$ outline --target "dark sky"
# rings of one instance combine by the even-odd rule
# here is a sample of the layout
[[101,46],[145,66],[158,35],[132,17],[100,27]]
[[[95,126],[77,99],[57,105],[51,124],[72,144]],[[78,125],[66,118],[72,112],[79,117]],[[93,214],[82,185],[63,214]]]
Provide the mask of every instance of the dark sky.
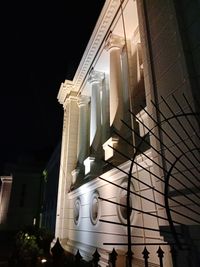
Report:
[[105,1],[101,0],[71,1],[54,1],[36,1],[27,0],[25,1],[4,1],[1,5],[1,56],[0,60],[1,64],[0,117],[1,126],[0,131],[0,161],[1,173],[4,163],[16,160],[20,155],[35,156],[39,158],[49,158],[56,145],[61,140],[63,108],[57,101],[57,96],[60,85],[65,79],[72,79],[96,22],[101,9]]

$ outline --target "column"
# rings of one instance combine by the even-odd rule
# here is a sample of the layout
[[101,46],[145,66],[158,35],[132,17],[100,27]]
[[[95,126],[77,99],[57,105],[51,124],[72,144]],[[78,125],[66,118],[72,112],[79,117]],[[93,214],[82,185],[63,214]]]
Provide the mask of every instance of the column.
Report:
[[90,113],[90,150],[91,155],[87,158],[84,160],[85,170],[85,174],[87,174],[91,171],[91,167],[94,161],[95,161],[95,157],[99,157],[101,153],[102,149],[102,135],[101,137],[102,131],[102,101],[101,97],[102,91],[102,81],[104,78],[104,73],[98,71],[92,70],[89,77],[88,81],[91,85],[91,92]]
[[89,153],[89,129],[89,107],[90,97],[81,95],[78,99],[79,115],[78,135],[77,157],[79,163],[82,164],[84,160],[85,160]]
[[123,104],[122,83],[121,62],[121,50],[125,44],[124,40],[122,37],[115,35],[111,34],[107,40],[105,47],[105,49],[109,51],[110,53],[110,126],[113,126],[115,129],[120,130],[122,124],[121,119],[123,119]]
[[101,105],[101,96],[100,96],[102,89],[102,80],[104,79],[104,75],[102,72],[94,71],[95,70],[91,71],[88,81],[91,83],[91,93],[90,116],[90,147],[92,147],[96,152],[101,145],[101,124],[102,126],[101,118],[102,114]]
[[71,91],[68,95],[63,104],[64,108],[63,134],[62,137],[61,158],[60,162],[59,185],[58,189],[57,212],[56,225],[55,238],[59,237],[61,240],[67,238],[67,225],[64,225],[68,222],[66,220],[67,214],[67,208],[66,193],[70,190],[72,182],[72,171],[76,168],[77,162],[77,151],[78,129],[78,121],[79,113],[77,101],[76,92]]
[[9,206],[11,192],[12,186],[12,176],[4,176],[6,177],[1,177],[1,182],[2,182],[1,186],[0,199],[0,224],[5,224],[7,219],[7,215]]
[[61,151],[60,165],[59,176],[58,192],[57,201],[56,220],[55,234],[55,238],[54,243],[56,242],[57,237],[61,238],[62,234],[62,208],[64,195],[65,191],[64,192],[65,178],[65,173],[66,153],[67,155],[66,146],[66,140],[67,128],[67,124],[68,114],[65,108],[64,107],[63,124],[62,138]]

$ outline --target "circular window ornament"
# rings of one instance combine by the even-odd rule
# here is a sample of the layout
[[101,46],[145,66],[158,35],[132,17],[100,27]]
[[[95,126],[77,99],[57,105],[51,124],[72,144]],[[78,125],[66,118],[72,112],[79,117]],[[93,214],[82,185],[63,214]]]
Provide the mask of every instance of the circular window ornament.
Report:
[[77,225],[80,219],[81,206],[81,202],[79,198],[77,198],[74,203],[74,223]]
[[[122,223],[126,223],[127,221],[128,216],[129,216],[131,221],[133,220],[134,213],[133,210],[130,210],[128,215],[127,202],[127,186],[128,184],[127,179],[125,182],[124,180],[120,186],[124,188],[120,188],[119,192],[118,193],[118,201],[119,205],[117,205],[117,211],[119,218]],[[134,198],[133,194],[130,194],[129,204],[131,209],[134,205]],[[132,183],[131,182],[130,189],[133,193],[134,191],[134,187]]]
[[93,225],[94,223],[94,225],[98,223],[100,212],[100,207],[99,194],[97,191],[93,193],[91,198],[90,205],[90,219]]

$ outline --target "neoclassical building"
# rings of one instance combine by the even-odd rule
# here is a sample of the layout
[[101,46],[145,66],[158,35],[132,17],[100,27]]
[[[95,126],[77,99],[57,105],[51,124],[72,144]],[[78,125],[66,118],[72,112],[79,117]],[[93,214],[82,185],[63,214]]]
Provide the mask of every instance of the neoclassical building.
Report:
[[[75,254],[78,250],[84,259],[89,260],[97,247],[101,256],[100,266],[108,266],[108,255],[114,247],[118,254],[117,266],[126,266],[126,257],[131,248],[133,266],[144,266],[143,250],[145,246],[150,254],[148,255],[151,266],[160,266],[157,252],[159,245],[164,253],[164,266],[189,266],[197,266],[198,258],[200,234],[199,228],[200,216],[199,186],[200,182],[199,171],[199,106],[198,101],[200,95],[199,84],[200,80],[199,75],[200,41],[199,32],[200,20],[198,15],[199,1],[155,0],[106,0],[75,75],[72,81],[66,80],[61,84],[58,95],[58,100],[63,107],[64,114],[57,208],[55,237],[59,238],[62,248]],[[171,249],[177,248],[177,265]],[[191,251],[186,250],[190,245]]]

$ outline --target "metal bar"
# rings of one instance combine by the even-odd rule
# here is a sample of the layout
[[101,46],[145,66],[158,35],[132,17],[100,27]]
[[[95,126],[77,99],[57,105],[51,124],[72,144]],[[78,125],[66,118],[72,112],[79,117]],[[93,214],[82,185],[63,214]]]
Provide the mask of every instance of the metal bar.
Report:
[[[183,96],[186,102],[192,113],[194,113],[194,115],[196,119],[198,124],[200,123],[200,113],[195,113],[192,108],[190,104],[185,96],[184,92],[183,95]],[[198,136],[200,141],[200,137],[197,133],[197,138]]]
[[[141,210],[131,207],[130,209],[136,211],[137,211],[144,214],[154,217],[165,220],[166,221],[168,221],[168,218],[163,217],[158,215],[152,214],[148,212]],[[126,208],[127,206],[113,201],[100,197],[98,198],[102,200],[110,203],[113,204],[124,207]],[[173,222],[178,224],[182,224],[179,222],[174,220]],[[199,223],[200,223],[200,221],[198,221],[194,219],[192,219],[193,221]],[[191,218],[190,217],[185,215],[184,217],[189,218],[187,219],[191,219]]]
[[[181,191],[174,187],[175,186],[170,185],[170,187],[171,187],[182,195],[193,203],[200,207],[200,204],[195,201],[186,195]],[[145,154],[141,151],[141,155],[142,154],[147,158],[149,159],[156,165],[161,169],[164,169],[162,170],[167,171],[160,165],[147,155]],[[119,151],[115,148],[111,146],[110,147],[117,152],[130,160],[131,160],[131,159],[121,152]],[[186,187],[183,183],[178,180],[181,184],[187,188],[192,193],[196,195],[197,194],[193,192],[190,188]],[[173,176],[175,180],[177,180],[176,177],[175,178],[172,174],[172,178]],[[159,179],[163,182],[164,182],[161,178],[157,178]],[[198,198],[200,198],[199,195]],[[131,146],[133,146],[132,144]]]
[[[179,124],[185,133],[188,137],[190,141],[191,141],[195,148],[197,148],[196,144],[194,142],[189,134],[186,130],[185,128],[178,118],[174,112],[164,98],[161,96],[162,99],[165,104],[171,112],[176,120]],[[180,139],[181,137],[181,141],[183,141],[186,146],[189,150],[190,152],[190,149],[186,143],[185,143],[183,139],[180,135],[176,130],[171,124],[170,122],[170,127],[173,127],[172,129],[173,129],[178,136]],[[179,107],[180,108],[181,108],[180,105],[175,98],[173,94],[172,96],[174,99],[174,100]],[[188,159],[193,166],[194,166],[194,165],[191,159],[189,157]],[[194,155],[193,155],[195,159],[199,162],[200,162],[198,158]],[[184,115],[186,113],[183,113],[183,117]],[[169,119],[166,121],[169,122]],[[186,118],[188,117],[186,116],[185,116]]]
[[[166,205],[161,205],[163,204],[154,201],[144,196],[142,196],[139,194],[135,192],[131,191],[130,192],[130,193],[135,195],[150,202],[155,204],[165,209],[166,207]],[[127,189],[110,181],[99,176],[98,178],[107,182],[119,188],[126,190]],[[171,208],[170,207],[170,211],[171,211],[181,216],[188,218],[189,217],[185,215],[180,212],[175,210]],[[194,213],[199,214],[199,213],[194,210],[193,211]],[[165,193],[163,194],[165,199],[166,196]],[[181,205],[183,204],[181,203],[180,203]],[[188,208],[189,210],[191,209],[189,208]],[[191,221],[191,218],[190,219]]]
[[[132,246],[139,246],[144,245],[142,246],[146,245],[145,246],[155,245],[153,246],[158,245],[163,245],[161,246],[165,245],[167,246],[171,245],[175,245],[175,244],[174,242],[166,243],[158,243],[160,242],[156,243],[156,242],[154,243],[131,243]],[[107,243],[103,243],[103,245],[122,245],[127,246],[127,243],[113,243],[105,242]]]
[[[172,169],[173,169],[173,165],[172,165],[165,179],[165,195],[164,199],[165,201],[166,211],[170,227],[172,234],[180,250],[181,248],[181,244],[178,238],[174,224],[172,218],[171,214],[170,209],[168,198],[169,181]],[[176,163],[177,162],[173,163],[176,164]]]
[[[132,207],[130,207],[130,210],[132,210],[140,212],[144,214],[146,214],[153,217],[159,218],[165,220],[169,221],[167,220],[169,219],[158,215],[152,214],[148,212],[146,212],[142,210],[137,209]],[[100,199],[107,202],[120,206],[127,208],[127,206],[113,201],[99,197],[99,199]],[[192,222],[200,223],[200,221],[197,220],[181,213],[178,215],[180,215],[188,219],[194,221]],[[174,223],[183,224],[177,221],[173,220]]]
[[164,252],[159,245],[159,248],[157,252],[159,259],[160,263],[160,267],[163,267],[163,262]]
[[[155,104],[153,101],[151,101],[155,108],[158,109],[160,113],[168,124],[180,139],[182,141],[189,151],[190,151],[190,146],[189,148],[187,144],[186,144],[184,140],[177,132],[166,117],[165,116],[159,109]],[[182,154],[186,153],[176,144],[178,143],[175,143],[173,139],[170,136],[170,139],[173,143],[179,150]],[[199,183],[200,181],[197,176],[192,173],[190,169],[188,169],[186,165],[182,162],[181,162],[185,168],[187,168],[194,177],[196,178]],[[161,127],[161,125],[157,124],[158,128],[159,126],[168,137],[169,139],[169,136]],[[191,161],[190,161],[193,166],[195,167],[194,163]],[[185,178],[189,180],[187,181],[190,181],[187,177]]]
[[[193,130],[195,134],[199,139],[200,141],[200,137],[196,130],[188,118],[188,116],[186,116],[187,122],[188,122],[190,126]],[[198,114],[194,112],[189,104],[188,100],[186,100],[185,96],[183,93],[184,99],[185,99],[187,104],[191,111],[191,115],[192,113],[194,115],[196,120],[197,120],[196,115],[198,115]],[[185,115],[185,113],[180,104],[178,103],[180,110],[181,108],[182,113],[184,113]],[[174,98],[176,97],[172,94],[172,95]],[[177,101],[176,99],[175,101]],[[198,124],[198,121],[197,122]]]
[[[131,112],[131,113],[149,132],[150,133],[160,142],[163,142],[153,133],[152,129],[149,129],[141,120],[137,118],[135,114]],[[183,155],[184,153],[174,141],[168,134],[165,130],[160,127],[161,126],[157,124],[158,128],[159,126],[167,136],[173,143],[181,152]],[[161,157],[164,157],[166,161],[172,165],[172,163],[150,144],[149,144],[153,150],[154,149]],[[192,184],[196,187],[196,184],[195,184],[190,180],[188,178],[185,174],[176,167],[175,167],[177,170],[179,172]],[[167,151],[168,151],[176,158],[177,158],[176,154],[173,152],[163,143],[163,147],[165,147]],[[123,121],[125,125],[135,133],[139,138],[141,136],[125,122]],[[189,169],[187,165],[185,165],[181,160],[181,163],[186,169],[187,170],[193,175],[194,175],[191,171],[191,169]],[[156,123],[156,122],[152,116],[145,110],[144,110],[151,119]],[[195,176],[196,180],[197,179],[199,183],[200,181],[197,176]],[[193,165],[195,168],[196,170],[196,167],[193,163]],[[173,177],[176,179],[178,178]],[[198,198],[200,197],[198,196],[197,196]],[[186,156],[188,159],[187,155]],[[179,179],[178,181],[180,182]],[[198,149],[200,149],[199,147]],[[192,193],[194,193],[193,191]],[[145,140],[144,141],[145,143]]]
[[[165,208],[165,205],[162,204],[152,200],[153,199],[150,199],[144,196],[142,196],[139,194],[135,192],[131,191],[130,191],[131,193],[139,197],[155,204],[161,207]],[[126,190],[127,189],[123,187],[110,181],[106,179],[101,177],[100,175],[98,178],[107,182],[119,188]]]
[[[133,180],[134,179],[140,183],[148,187],[158,193],[162,195],[163,196],[164,196],[166,195],[162,192],[151,186],[144,182],[139,180],[139,179],[132,175]],[[195,210],[194,210],[191,208],[190,208],[179,201],[172,198],[173,197],[168,196],[169,199],[178,204],[183,206],[185,208],[199,215],[200,213]],[[164,181],[159,177],[155,174],[150,171],[145,169],[145,167],[136,162],[134,163],[137,164],[137,165],[145,170],[156,177],[156,178],[161,180],[164,184]],[[127,175],[128,175],[128,173],[112,163],[107,161],[104,161],[111,165],[115,168]],[[122,154],[125,157],[130,160],[130,158],[123,154],[124,153],[119,152],[116,150],[117,152]]]
[[[193,194],[199,199],[200,199],[200,197],[192,190],[179,180],[172,174],[171,174],[174,179],[178,182],[185,187]],[[164,154],[161,153],[155,148],[150,144],[148,143],[149,146],[154,150],[169,163],[172,165],[172,164],[167,158],[162,155]],[[180,173],[192,184],[196,187],[199,188],[190,180],[189,180],[187,176],[180,170],[175,166],[174,168]],[[146,155],[149,159],[161,169],[165,172],[167,173],[167,170],[166,170],[160,165],[152,159]],[[141,136],[125,122],[123,121],[126,126],[130,129],[139,137]],[[194,203],[194,200],[191,199],[184,194],[180,191],[178,192],[187,198]],[[185,165],[185,168],[190,172],[192,171]],[[124,141],[129,142],[127,141],[121,135],[121,139],[122,137]],[[200,208],[200,205],[197,203],[194,204],[198,205]],[[145,155],[141,150],[140,152],[144,155]],[[147,144],[147,142],[144,138],[144,142],[146,142]],[[178,191],[177,187],[176,189],[175,187],[174,189]],[[134,145],[132,144],[128,143],[132,146]],[[157,138],[156,135],[155,137]],[[174,156],[177,158],[175,155]]]
[[148,262],[149,254],[150,254],[146,247],[146,245],[142,253],[143,255],[145,266],[146,267],[148,267]]
[[[148,230],[161,233],[171,234],[171,231],[156,229],[158,228],[153,228],[147,227],[136,225],[131,225],[131,228],[141,229]],[[111,221],[100,219],[98,220],[105,223],[115,224],[116,225],[127,226],[127,224],[118,222]],[[181,233],[177,233],[177,235],[182,236],[182,234]]]

